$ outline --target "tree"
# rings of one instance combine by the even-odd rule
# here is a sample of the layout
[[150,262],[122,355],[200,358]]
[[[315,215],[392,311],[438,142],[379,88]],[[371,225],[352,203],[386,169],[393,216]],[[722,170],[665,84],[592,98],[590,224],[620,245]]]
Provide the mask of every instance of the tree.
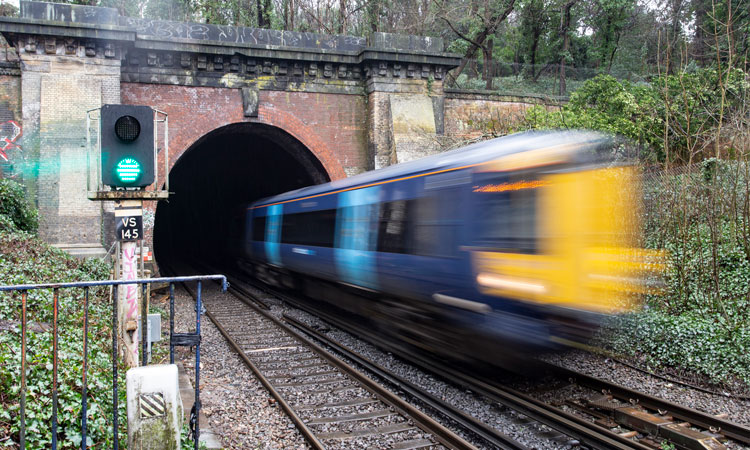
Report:
[[541,51],[540,46],[543,45],[542,39],[545,34],[551,19],[549,12],[551,4],[548,0],[528,0],[522,6],[520,11],[521,19],[520,28],[523,35],[523,43],[525,51],[525,60],[529,65],[528,74],[536,81],[537,77],[542,70],[536,71],[536,65],[538,64]]
[[559,33],[561,37],[562,45],[560,55],[559,78],[559,91],[560,95],[564,95],[566,92],[565,64],[570,58],[570,39],[571,17],[571,10],[578,0],[569,0],[561,6],[560,29]]
[[271,4],[271,0],[257,0],[257,23],[259,28],[270,28],[271,24],[271,15],[272,11]]
[[[507,0],[495,2],[488,0],[470,0],[469,5],[470,13],[466,17],[462,27],[455,25],[451,15],[456,13],[455,7],[451,8],[446,0],[441,0],[438,6],[439,11],[438,15],[457,36],[469,44],[461,63],[453,75],[454,82],[464,69],[469,59],[473,58],[477,50],[481,49],[483,54],[485,67],[492,64],[492,39],[488,40],[497,30],[501,23],[505,21],[514,8],[516,0]],[[485,70],[486,83],[487,89],[491,89],[492,77],[486,77],[489,71]],[[461,13],[465,14],[467,10],[463,9]]]
[[19,12],[18,8],[12,4],[6,3],[2,2],[4,3],[0,3],[0,16],[5,17],[17,17]]
[[616,53],[618,49],[621,36],[630,19],[635,9],[635,0],[596,0],[594,14],[590,17],[589,22],[592,26],[594,38],[594,47],[593,49],[597,63],[601,67],[606,67],[606,73],[610,72]]

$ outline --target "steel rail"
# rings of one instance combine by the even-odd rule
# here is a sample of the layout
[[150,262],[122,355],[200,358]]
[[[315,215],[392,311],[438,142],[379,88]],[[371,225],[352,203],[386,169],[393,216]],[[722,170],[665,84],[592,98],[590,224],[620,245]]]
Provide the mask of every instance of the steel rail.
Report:
[[292,336],[312,349],[316,353],[353,378],[382,401],[394,408],[413,420],[423,430],[431,434],[442,444],[450,448],[458,450],[477,450],[474,446],[445,427],[430,417],[351,366],[347,364],[287,325],[277,318],[259,307],[251,300],[242,298],[234,288],[230,288],[237,298],[274,323]]
[[[580,384],[593,389],[607,389],[613,396],[628,401],[632,399],[638,400],[640,405],[653,410],[667,411],[675,418],[712,431],[717,432],[744,444],[750,444],[750,428],[706,413],[640,392],[578,372],[548,364],[551,371],[567,378],[573,377]],[[577,416],[565,412],[556,408],[552,408],[558,414],[566,418],[569,423],[595,430],[624,445],[628,448],[639,448],[644,449],[648,447],[635,441],[622,437],[618,434],[597,426]],[[314,310],[286,295],[275,291],[265,286],[259,286],[249,283],[255,287],[265,292],[271,293],[307,311],[320,316],[322,312]],[[542,402],[518,392],[501,387],[489,382],[486,386],[495,389],[501,389],[523,400],[527,405],[550,408]],[[355,331],[369,340],[400,354],[400,352],[386,341],[363,329]],[[327,314],[325,319],[343,329],[352,329],[351,324],[344,323]],[[458,383],[471,387],[472,381],[463,374],[456,372]],[[566,433],[558,427],[548,424],[547,425]],[[441,370],[436,367],[434,371]]]
[[[244,363],[254,374],[260,382],[278,403],[292,421],[311,447],[317,450],[325,450],[325,446],[317,439],[312,431],[305,424],[283,397],[272,385],[252,361],[248,357],[239,345],[216,317],[206,308],[205,313],[213,323],[232,348]],[[189,286],[183,284],[183,288],[195,299],[196,295]]]
[[[458,450],[477,450],[474,446],[469,443],[381,386],[342,361],[332,355],[324,349],[292,329],[255,302],[247,297],[252,297],[249,293],[231,286],[230,291],[237,299],[250,307],[259,314],[311,349],[330,363],[353,378],[382,401],[411,419],[423,430],[433,435],[438,442],[450,448]],[[258,378],[261,383],[278,402],[313,448],[320,449],[325,448],[315,435],[296,413],[293,408],[272,385],[253,362],[249,359],[240,346],[231,336],[228,330],[221,324],[216,316],[206,309],[206,313],[222,334],[236,353]]]
[[654,410],[668,411],[674,418],[702,427],[708,430],[716,430],[728,437],[745,444],[750,444],[750,428],[731,421],[722,419],[706,413],[637,391],[631,389],[624,386],[552,364],[547,363],[545,366],[552,372],[566,378],[573,378],[574,382],[596,390],[605,389],[615,397],[628,401],[632,399],[637,400],[639,405]]
[[387,380],[412,395],[479,436],[497,448],[524,450],[528,447],[456,408],[428,393],[412,383],[396,375],[385,368],[365,358],[344,346],[336,342],[309,326],[290,316],[284,315],[284,319],[313,337],[323,342],[348,358],[365,367],[370,371]]
[[363,328],[357,328],[330,315],[314,310],[286,295],[263,286],[262,290],[269,292],[298,307],[330,322],[342,329],[347,330],[393,352],[404,356],[411,362],[456,384],[479,393],[510,408],[530,417],[535,420],[595,448],[603,450],[615,449],[622,450],[628,449],[653,450],[652,448],[600,427],[579,417],[538,401],[519,392],[489,383],[446,368],[438,366],[424,358],[408,355],[385,340]]
[[326,448],[317,438],[310,428],[305,424],[283,397],[272,385],[264,375],[242,350],[238,343],[233,339],[227,330],[223,327],[218,319],[207,309],[206,314],[245,364],[254,374],[260,382],[272,396],[290,418],[297,428],[307,441],[312,448],[322,450]]

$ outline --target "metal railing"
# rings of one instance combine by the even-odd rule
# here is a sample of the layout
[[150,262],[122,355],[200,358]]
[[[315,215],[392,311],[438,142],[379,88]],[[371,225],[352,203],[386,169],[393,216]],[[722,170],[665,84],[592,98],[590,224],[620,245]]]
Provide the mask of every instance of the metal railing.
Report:
[[[52,450],[57,449],[58,431],[58,330],[59,290],[69,288],[83,288],[83,345],[81,433],[81,450],[87,449],[87,383],[89,315],[89,287],[111,286],[113,290],[112,300],[112,367],[113,383],[112,387],[113,401],[113,449],[118,450],[118,323],[117,288],[123,285],[140,285],[145,293],[147,285],[155,283],[169,283],[170,313],[170,363],[174,364],[174,347],[179,346],[195,346],[195,415],[194,448],[198,450],[199,432],[198,416],[200,411],[199,390],[200,349],[200,321],[203,308],[201,298],[201,282],[212,280],[221,282],[223,291],[228,287],[226,277],[222,275],[206,275],[202,276],[169,277],[126,280],[91,281],[64,283],[33,284],[0,286],[0,292],[21,292],[21,371],[19,444],[21,449],[25,449],[26,435],[27,347],[27,300],[28,292],[34,290],[53,290],[52,341],[53,350],[52,377],[52,412],[51,416]],[[194,333],[174,333],[174,283],[197,282],[196,311],[196,328]],[[147,322],[146,299],[142,295],[141,318],[142,364],[147,365]]]

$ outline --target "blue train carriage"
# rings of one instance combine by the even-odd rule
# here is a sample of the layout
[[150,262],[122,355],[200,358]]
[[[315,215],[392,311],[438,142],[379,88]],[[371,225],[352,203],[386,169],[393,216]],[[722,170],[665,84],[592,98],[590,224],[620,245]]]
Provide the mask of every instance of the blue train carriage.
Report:
[[638,249],[637,177],[632,167],[612,164],[606,157],[610,143],[603,135],[580,132],[546,133],[532,132],[505,137],[329,183],[297,190],[255,202],[249,209],[248,257],[254,262],[256,276],[264,282],[296,289],[370,319],[400,339],[432,351],[493,361],[510,347],[520,354],[584,341],[603,313],[632,308],[635,295],[643,289],[645,251]]

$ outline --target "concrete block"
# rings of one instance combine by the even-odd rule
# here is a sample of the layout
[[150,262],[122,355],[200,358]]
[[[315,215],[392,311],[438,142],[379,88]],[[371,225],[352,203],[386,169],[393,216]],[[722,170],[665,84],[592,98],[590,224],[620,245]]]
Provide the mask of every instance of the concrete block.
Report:
[[153,365],[130,369],[126,374],[127,391],[128,449],[139,450],[176,450],[180,448],[180,434],[182,426],[183,408],[179,393],[178,369],[176,365]]

